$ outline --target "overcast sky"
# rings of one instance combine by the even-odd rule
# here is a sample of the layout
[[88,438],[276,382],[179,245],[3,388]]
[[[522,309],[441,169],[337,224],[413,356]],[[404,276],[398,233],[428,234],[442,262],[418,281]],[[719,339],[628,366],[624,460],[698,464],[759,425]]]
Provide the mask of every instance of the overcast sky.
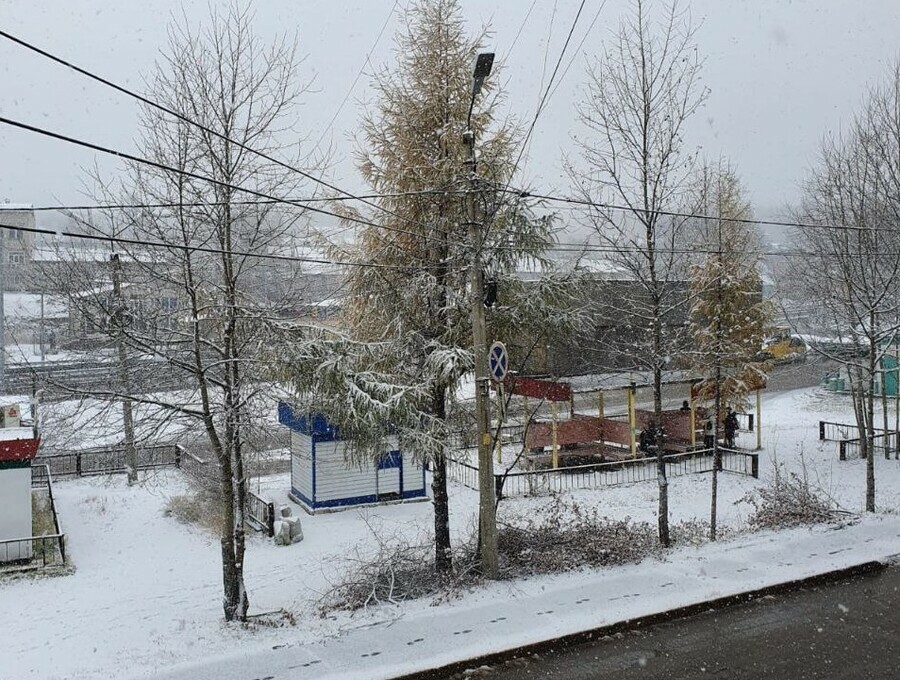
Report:
[[[708,103],[689,126],[689,142],[702,146],[706,155],[730,157],[743,178],[758,214],[770,215],[797,198],[797,188],[823,134],[845,124],[870,85],[883,77],[899,51],[900,3],[895,0],[695,0],[688,3],[694,21],[702,23],[696,40],[705,62],[702,78],[711,91]],[[285,30],[298,33],[304,61],[300,77],[314,80],[313,91],[305,98],[300,126],[314,141],[324,133],[335,149],[331,179],[349,190],[362,187],[351,160],[353,132],[360,115],[360,101],[369,96],[364,74],[330,129],[329,124],[370,54],[373,65],[390,60],[393,40],[403,0],[256,0],[256,30],[265,38]],[[166,22],[183,7],[188,20],[199,21],[208,14],[208,0],[76,0],[0,0],[0,27],[106,78],[140,89],[142,74],[150,73],[166,37]],[[136,103],[0,38],[0,115],[128,151],[137,132]],[[462,0],[473,30],[488,23],[495,31],[490,45],[505,64],[503,73],[511,113],[530,120],[540,95],[544,60],[548,61],[546,76],[558,56],[581,0],[536,0],[526,21],[531,0]],[[538,123],[524,177],[541,189],[565,192],[567,181],[561,167],[562,154],[572,152],[571,135],[577,131],[575,109],[584,81],[584,60],[598,53],[629,5],[628,0],[588,0],[563,67],[575,58]],[[41,204],[81,202],[81,168],[94,163],[93,153],[0,125],[0,200]],[[112,172],[116,165],[104,159],[101,166]],[[376,37],[387,20],[387,29],[376,45]]]

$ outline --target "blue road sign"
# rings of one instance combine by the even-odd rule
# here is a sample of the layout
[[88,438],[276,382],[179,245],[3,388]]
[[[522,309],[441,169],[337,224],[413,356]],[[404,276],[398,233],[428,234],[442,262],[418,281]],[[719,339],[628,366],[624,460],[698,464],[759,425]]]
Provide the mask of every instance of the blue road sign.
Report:
[[489,371],[491,378],[498,382],[502,382],[506,376],[508,369],[508,356],[506,348],[504,344],[500,342],[494,342],[490,348],[488,357],[489,361]]

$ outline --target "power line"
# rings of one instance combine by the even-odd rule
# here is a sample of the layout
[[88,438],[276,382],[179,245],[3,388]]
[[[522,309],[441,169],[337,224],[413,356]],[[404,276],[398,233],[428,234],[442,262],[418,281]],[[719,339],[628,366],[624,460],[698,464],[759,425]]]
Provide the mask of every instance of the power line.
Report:
[[[22,39],[0,29],[0,36],[91,79],[176,118],[220,139],[234,145],[243,150],[265,159],[327,188],[354,199],[360,200],[351,193],[339,187],[309,173],[246,145],[206,126],[172,109],[65,60]],[[412,221],[385,208],[377,203],[363,200],[362,202],[389,215],[414,224]]]
[[42,212],[67,212],[98,210],[159,209],[187,207],[191,208],[202,207],[214,207],[228,204],[244,206],[265,205],[275,205],[287,202],[300,203],[320,203],[343,202],[361,199],[372,199],[393,198],[434,194],[437,195],[455,193],[463,193],[462,191],[430,189],[426,190],[376,194],[378,193],[361,195],[357,197],[285,197],[281,199],[275,199],[247,201],[205,201],[142,203],[124,203],[60,205],[54,205],[23,207],[9,207],[0,202],[0,215],[4,212],[21,212],[25,211]]
[[[561,64],[572,38],[587,0],[582,0],[577,11],[546,88],[536,110],[533,118],[524,138],[515,162],[509,174],[505,186],[505,190],[509,188],[526,150],[538,120],[549,98],[550,92]],[[502,207],[502,202],[494,211],[490,221],[483,230],[481,241],[478,245],[479,249],[483,248],[487,240],[496,215]]]
[[365,61],[359,70],[340,104],[332,117],[320,135],[315,145],[318,148],[327,133],[331,128],[351,95],[363,73],[366,66],[371,64],[370,60],[372,54],[377,47],[399,3],[399,0],[395,0],[372,46],[366,54]]
[[687,219],[714,220],[724,220],[731,223],[762,226],[776,226],[803,229],[820,229],[874,232],[898,232],[894,229],[879,227],[863,227],[841,224],[798,222],[782,220],[767,220],[755,218],[735,218],[697,213],[663,210],[647,209],[631,206],[537,193],[527,190],[515,190],[504,187],[501,191],[517,194],[521,198],[532,198],[581,206],[632,213],[651,213],[658,215]]
[[234,256],[270,260],[340,266],[382,269],[395,269],[407,271],[423,269],[425,267],[392,265],[368,262],[350,262],[290,255],[281,255],[274,253],[261,253],[173,243],[99,234],[89,234],[34,227],[24,227],[0,223],[0,229],[84,240],[95,241],[106,243],[159,248],[193,253],[228,254]]
[[[86,148],[139,164],[147,165],[158,169],[214,184],[232,191],[239,191],[278,203],[290,205],[317,213],[339,218],[346,221],[419,238],[421,235],[411,231],[390,227],[348,215],[343,215],[294,201],[276,197],[260,191],[232,184],[223,180],[212,178],[127,153],[68,136],[15,120],[0,117],[0,123]],[[453,241],[447,241],[448,244],[463,245]]]

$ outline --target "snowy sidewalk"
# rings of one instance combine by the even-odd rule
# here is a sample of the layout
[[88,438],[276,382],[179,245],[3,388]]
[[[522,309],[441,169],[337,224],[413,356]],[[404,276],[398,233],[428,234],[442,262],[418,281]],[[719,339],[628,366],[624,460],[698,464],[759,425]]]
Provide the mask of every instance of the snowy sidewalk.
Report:
[[224,658],[182,665],[151,677],[183,680],[205,678],[228,680],[263,678],[370,680],[393,677],[437,667],[654,614],[825,574],[874,561],[884,561],[900,553],[900,517],[894,516],[865,517],[859,524],[838,529],[821,527],[745,536],[718,544],[678,550],[662,562],[653,559],[641,564],[592,572],[533,578],[519,583],[494,583],[437,608],[421,603],[379,609],[380,622],[365,617],[366,625],[314,644],[291,644],[291,629],[284,629],[284,644],[252,649]]

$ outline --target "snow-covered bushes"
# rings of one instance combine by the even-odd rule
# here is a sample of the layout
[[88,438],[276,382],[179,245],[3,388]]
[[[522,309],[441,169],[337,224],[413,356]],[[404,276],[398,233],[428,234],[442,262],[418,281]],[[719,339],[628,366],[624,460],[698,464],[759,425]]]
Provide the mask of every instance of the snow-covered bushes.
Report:
[[568,501],[557,495],[551,503],[537,512],[528,514],[525,518],[501,524],[498,533],[498,546],[501,558],[501,570],[506,577],[563,572],[584,567],[599,567],[635,563],[661,551],[654,526],[644,522],[634,522],[630,518],[614,519],[603,516],[594,508],[585,508],[573,501]]
[[746,502],[754,508],[747,525],[753,530],[772,529],[782,529],[824,523],[831,523],[846,519],[847,513],[838,509],[835,503],[820,490],[811,485],[805,474],[801,476],[793,472],[786,474],[777,466],[776,473],[771,483],[745,495],[739,502]]
[[[659,545],[655,527],[649,523],[601,516],[595,508],[588,508],[556,495],[548,505],[498,523],[498,544],[501,579],[512,579],[535,575],[637,563],[649,557],[663,554],[667,550]],[[348,569],[320,602],[320,612],[324,614],[334,610],[357,610],[384,603],[394,603],[426,597],[441,601],[481,582],[475,529],[468,541],[460,545],[454,552],[452,573],[439,576],[435,570],[433,543],[428,535],[413,539],[397,534],[385,539],[372,529],[379,541],[373,553],[358,552],[348,560]],[[676,542],[694,543],[703,542],[709,527],[703,521],[674,526],[673,532]]]

